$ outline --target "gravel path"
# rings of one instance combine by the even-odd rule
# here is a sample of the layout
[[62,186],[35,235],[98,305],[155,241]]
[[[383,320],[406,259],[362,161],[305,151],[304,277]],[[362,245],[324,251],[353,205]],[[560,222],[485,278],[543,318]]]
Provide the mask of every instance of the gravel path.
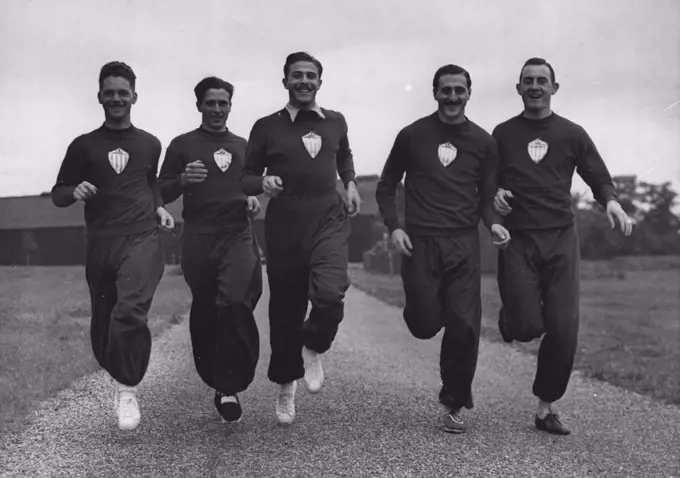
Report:
[[241,396],[245,414],[241,424],[222,426],[212,406],[212,394],[197,377],[193,367],[186,321],[172,328],[154,344],[151,366],[139,392],[143,423],[132,433],[119,432],[113,417],[112,387],[102,372],[81,379],[36,410],[30,427],[0,447],[0,476],[55,477],[67,476],[250,477],[288,476],[409,477],[520,477],[524,476],[559,477],[680,477],[680,408],[669,406],[574,374],[567,396],[560,404],[560,412],[573,431],[570,437],[554,437],[533,430],[534,399],[530,391],[536,360],[501,344],[482,342],[475,390],[475,408],[465,414],[472,428],[463,436],[448,435],[439,429],[440,409],[437,402],[439,337],[426,342],[411,338],[403,324],[400,311],[351,288],[347,297],[346,316],[335,344],[325,359],[326,382],[323,394],[309,396],[301,381],[297,391],[297,421],[290,427],[277,426],[273,407],[277,389],[265,379],[269,355],[266,292],[257,310],[263,346],[257,376],[251,388]]

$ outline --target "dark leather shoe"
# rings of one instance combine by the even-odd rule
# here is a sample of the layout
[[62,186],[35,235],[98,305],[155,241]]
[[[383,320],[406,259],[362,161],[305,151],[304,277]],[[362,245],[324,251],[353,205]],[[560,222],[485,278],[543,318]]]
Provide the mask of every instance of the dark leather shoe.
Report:
[[542,419],[535,415],[535,425],[538,430],[545,431],[549,433],[560,435],[570,435],[570,430],[566,428],[559,418],[556,413],[549,413]]

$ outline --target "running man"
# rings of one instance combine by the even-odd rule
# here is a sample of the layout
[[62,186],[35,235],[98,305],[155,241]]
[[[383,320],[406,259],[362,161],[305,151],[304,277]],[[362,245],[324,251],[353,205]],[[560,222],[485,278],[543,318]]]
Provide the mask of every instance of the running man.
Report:
[[[267,378],[281,386],[276,404],[276,417],[281,424],[291,424],[296,416],[294,400],[298,379],[303,377],[309,391],[314,394],[321,390],[324,378],[320,355],[330,349],[344,315],[344,297],[349,285],[347,244],[350,232],[350,218],[359,212],[360,200],[356,187],[353,159],[347,135],[348,126],[342,113],[318,107],[316,95],[322,83],[322,64],[304,51],[288,55],[283,70],[283,84],[289,95],[289,102],[284,108],[256,121],[251,131],[241,183],[246,195],[266,194],[270,198],[265,217],[265,237],[267,252],[267,271],[270,294],[269,308],[271,355]],[[338,173],[347,191],[347,205],[337,190]],[[312,305],[309,318],[305,320],[309,300]]]
[[151,350],[151,335],[147,324],[148,314],[155,292],[164,272],[159,226],[170,229],[174,227],[173,217],[164,209],[157,178],[158,165],[161,152],[161,143],[156,137],[131,124],[131,109],[138,97],[135,90],[136,76],[129,66],[121,62],[110,62],[100,70],[98,99],[104,110],[105,120],[101,127],[78,137],[69,145],[51,194],[53,202],[57,207],[66,207],[83,200],[87,233],[86,277],[92,301],[91,338],[94,354],[98,362],[116,382],[115,407],[119,429],[134,430],[140,422],[137,386],[146,374]]
[[524,112],[495,127],[493,135],[499,146],[499,164],[498,189],[494,202],[496,211],[505,217],[504,223],[511,233],[513,240],[499,255],[497,280],[502,301],[498,319],[500,333],[505,341],[529,342],[542,336],[532,393],[539,399],[534,422],[537,429],[565,436],[571,432],[561,421],[553,404],[565,394],[572,370],[577,346],[579,323],[579,284],[580,254],[575,214],[572,208],[571,185],[575,170],[591,189],[597,202],[605,208],[612,228],[618,223],[625,236],[631,235],[632,223],[617,201],[617,195],[609,172],[592,140],[582,127],[554,113],[551,109],[551,100],[559,88],[553,67],[543,59],[533,57],[524,63],[516,89],[524,104]]
[[254,315],[254,310],[262,293],[262,271],[258,245],[248,217],[259,213],[260,205],[256,197],[246,197],[239,186],[246,150],[246,140],[229,131],[226,125],[233,101],[234,86],[220,78],[209,77],[200,81],[194,89],[197,109],[203,115],[200,127],[173,139],[168,148],[159,176],[164,202],[171,203],[183,195],[182,270],[193,297],[190,313],[190,331],[195,366],[202,380],[215,391],[214,405],[225,422],[238,422],[242,415],[242,407],[237,394],[246,390],[253,380],[259,356],[259,335]]
[[[510,236],[493,209],[498,158],[496,145],[491,135],[466,117],[465,109],[471,95],[471,78],[466,70],[456,65],[445,65],[437,70],[433,79],[433,95],[438,104],[437,111],[414,122],[399,132],[384,166],[376,191],[376,199],[393,244],[402,254],[401,272],[406,301],[403,316],[409,331],[417,339],[431,339],[444,327],[440,358],[440,372],[442,383],[438,398],[446,410],[443,416],[444,431],[463,434],[466,427],[460,410],[473,407],[472,384],[476,370],[481,321],[480,241],[478,227],[481,218],[492,234],[498,247],[505,247],[510,240]],[[397,213],[396,190],[405,173],[405,217],[402,225]]]

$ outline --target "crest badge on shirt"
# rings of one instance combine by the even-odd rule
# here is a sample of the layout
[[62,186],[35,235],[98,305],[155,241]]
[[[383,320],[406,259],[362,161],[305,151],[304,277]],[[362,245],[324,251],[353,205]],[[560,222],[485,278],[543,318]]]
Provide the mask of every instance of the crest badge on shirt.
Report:
[[455,159],[457,155],[457,148],[448,142],[443,144],[439,145],[438,150],[438,156],[441,163],[445,168],[452,163]]
[[222,148],[213,153],[215,162],[219,169],[224,172],[228,169],[232,161],[232,157],[231,153]]
[[528,153],[530,157],[535,163],[539,163],[546,155],[548,151],[548,144],[540,139],[535,139],[528,144],[527,149]]
[[116,173],[119,174],[124,170],[128,163],[129,159],[129,154],[124,150],[120,148],[109,152],[108,155],[109,162]]
[[302,138],[303,143],[307,151],[312,158],[316,157],[320,150],[322,145],[322,137],[313,132],[310,132],[305,135]]

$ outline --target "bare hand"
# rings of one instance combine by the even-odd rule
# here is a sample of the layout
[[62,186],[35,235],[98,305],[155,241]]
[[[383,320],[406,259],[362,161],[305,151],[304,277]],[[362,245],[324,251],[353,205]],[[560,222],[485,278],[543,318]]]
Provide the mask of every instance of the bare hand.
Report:
[[249,196],[248,198],[247,196],[247,205],[248,217],[253,218],[258,215],[261,209],[261,206],[257,198],[253,196]]
[[97,194],[97,188],[93,185],[87,181],[83,181],[74,189],[73,193],[73,197],[77,200],[85,200]]
[[512,209],[507,201],[510,199],[514,198],[514,197],[511,191],[499,188],[494,198],[494,210],[502,216],[508,215],[512,210]]
[[156,211],[156,214],[159,220],[161,227],[167,230],[170,230],[174,228],[174,220],[171,214],[163,207],[159,207]]
[[355,184],[352,180],[348,185],[347,190],[347,200],[349,212],[350,217],[354,217],[359,213],[361,204],[361,199]]
[[207,169],[202,161],[195,161],[186,165],[185,171],[181,177],[181,181],[183,185],[200,183],[206,179],[208,173]]
[[505,249],[511,239],[509,231],[504,227],[498,224],[493,224],[490,229],[493,236],[495,240],[491,242],[500,249]]
[[606,212],[612,229],[616,228],[616,222],[618,222],[621,230],[626,237],[631,235],[633,227],[633,222],[625,212],[617,201],[612,200],[607,202]]
[[263,176],[263,191],[266,196],[274,198],[283,190],[283,186],[282,179],[277,176]]
[[391,235],[391,239],[393,244],[401,253],[411,257],[411,252],[413,248],[412,244],[408,235],[403,229],[395,229]]

